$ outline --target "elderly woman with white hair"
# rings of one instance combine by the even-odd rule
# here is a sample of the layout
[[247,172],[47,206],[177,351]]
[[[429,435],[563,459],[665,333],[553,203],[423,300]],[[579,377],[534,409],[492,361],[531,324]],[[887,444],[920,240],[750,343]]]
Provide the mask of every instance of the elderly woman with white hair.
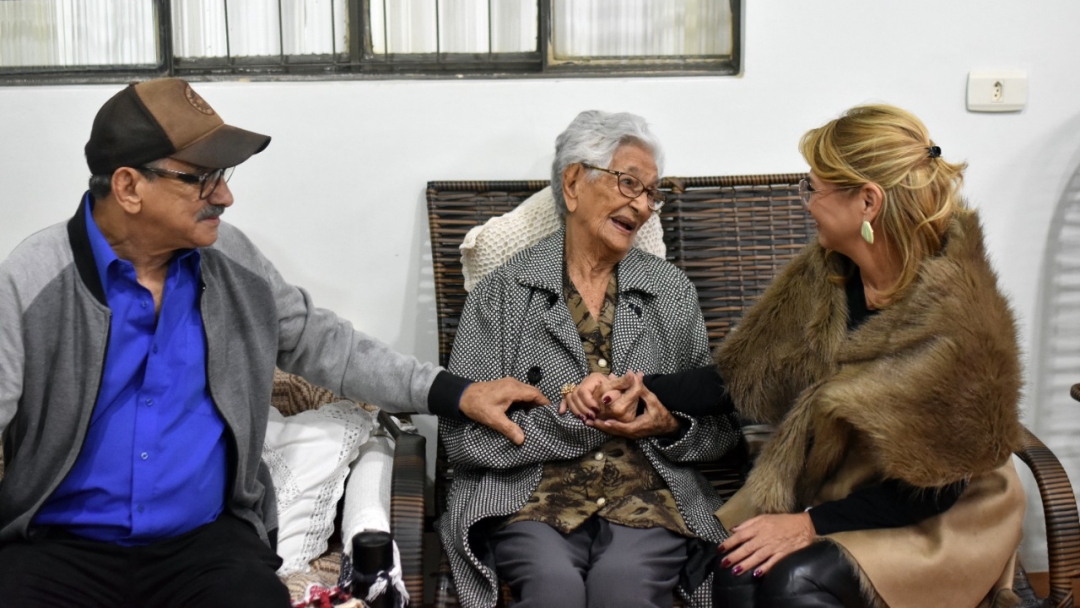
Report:
[[[509,583],[515,606],[671,606],[676,585],[693,606],[709,604],[708,557],[724,534],[713,513],[722,502],[707,481],[688,462],[716,459],[739,442],[738,423],[728,415],[693,417],[657,409],[652,436],[636,439],[617,438],[595,429],[552,406],[509,412],[526,436],[520,447],[496,432],[467,420],[441,419],[440,433],[455,472],[448,508],[438,525],[464,606],[484,607],[496,605],[499,578]],[[662,166],[661,148],[643,119],[629,113],[582,112],[558,138],[552,175],[553,195],[564,220],[562,228],[492,272],[471,291],[463,311],[448,370],[478,381],[513,376],[538,387],[553,404],[589,373],[672,373],[710,364],[707,336],[693,283],[671,263],[631,247],[637,230],[664,204],[657,187]],[[652,411],[655,400],[645,400],[645,407]]]

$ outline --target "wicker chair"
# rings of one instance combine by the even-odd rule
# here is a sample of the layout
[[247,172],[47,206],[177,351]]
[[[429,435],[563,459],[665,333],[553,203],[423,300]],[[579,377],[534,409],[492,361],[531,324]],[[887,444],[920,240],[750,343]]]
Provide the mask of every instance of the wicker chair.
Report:
[[[786,262],[796,255],[813,234],[813,224],[799,202],[797,185],[803,174],[778,174],[753,176],[666,178],[661,186],[672,191],[661,215],[668,260],[683,270],[696,285],[711,345],[715,347]],[[447,364],[465,298],[458,246],[469,229],[510,210],[549,183],[537,181],[445,181],[428,183],[427,194],[438,320],[440,363]],[[1080,523],[1071,486],[1057,458],[1036,438],[1027,432],[1025,445],[1017,454],[1032,470],[1040,488],[1047,525],[1049,565],[1049,606],[1073,606],[1072,587],[1080,572]],[[722,495],[728,496],[740,486],[746,463],[730,459],[700,468]],[[444,512],[446,492],[452,473],[440,443],[436,466],[435,515]],[[440,567],[436,607],[457,605],[445,555]],[[1017,574],[1017,590],[1029,603],[1037,601],[1021,569]],[[1080,399],[1080,385],[1073,388],[1073,396]]]
[[[422,546],[425,507],[424,488],[426,465],[426,439],[414,430],[403,430],[386,412],[379,412],[380,424],[395,438],[390,521],[393,536],[398,546],[402,562],[403,579],[411,598],[418,604],[423,597]],[[333,392],[313,385],[300,377],[275,370],[271,404],[284,415],[289,416],[340,400]],[[302,594],[308,582],[337,583],[340,573],[343,544],[339,528],[331,539],[327,552],[311,562],[312,571],[311,575],[297,575],[285,581],[295,601]]]

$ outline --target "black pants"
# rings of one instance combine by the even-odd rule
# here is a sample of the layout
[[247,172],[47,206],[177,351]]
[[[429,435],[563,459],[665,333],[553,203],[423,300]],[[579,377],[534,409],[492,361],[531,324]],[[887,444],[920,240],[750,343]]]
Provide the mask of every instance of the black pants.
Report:
[[761,578],[754,578],[749,572],[735,577],[729,568],[718,568],[714,581],[714,608],[863,608],[868,605],[861,596],[859,582],[855,568],[839,548],[833,542],[817,542],[785,557]]
[[148,545],[129,547],[84,539],[55,528],[35,530],[30,540],[13,542],[0,547],[0,606],[37,607],[217,607],[286,608],[291,605],[288,591],[275,574],[282,561],[259,537],[251,525],[224,513],[214,522],[177,537]]

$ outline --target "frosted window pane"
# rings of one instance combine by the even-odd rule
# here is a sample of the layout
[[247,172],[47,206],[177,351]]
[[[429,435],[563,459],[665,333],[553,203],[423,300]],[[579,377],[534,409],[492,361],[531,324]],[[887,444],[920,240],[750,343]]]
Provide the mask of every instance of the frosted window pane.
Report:
[[283,37],[285,53],[291,55],[322,54],[340,53],[346,50],[347,9],[344,0],[281,0],[284,26]]
[[157,17],[151,0],[4,0],[0,4],[0,67],[118,65],[149,66],[158,65]]
[[553,0],[553,52],[556,59],[580,57],[685,57],[730,55],[732,51],[731,18],[729,0]]
[[437,51],[435,2],[428,0],[395,0],[383,3],[378,0],[371,0],[371,21],[372,49],[375,54],[396,53],[433,53]]
[[520,0],[516,1],[491,0],[492,26],[492,52],[531,52],[537,50],[538,27],[538,3],[534,0]]
[[487,53],[489,48],[489,35],[488,8],[486,0],[439,0],[439,23],[440,51],[451,53]]
[[[538,5],[536,0],[440,0],[436,3],[428,0],[371,0],[369,18],[373,53],[471,53],[532,52],[537,50],[538,22]],[[438,5],[438,23],[436,27],[436,4]]]
[[204,57],[228,57],[228,42],[225,24],[224,4],[219,0],[172,0],[173,38],[174,52],[177,57],[185,58]]
[[230,55],[235,56],[254,56],[277,55],[281,53],[278,5],[278,0],[247,0],[243,2],[233,2],[228,4],[228,31],[230,46]]
[[184,58],[244,56],[304,55],[341,53],[346,51],[347,13],[346,0],[280,0],[251,0],[228,3],[228,28],[226,32],[225,3],[221,0],[173,0],[174,45],[176,56]]

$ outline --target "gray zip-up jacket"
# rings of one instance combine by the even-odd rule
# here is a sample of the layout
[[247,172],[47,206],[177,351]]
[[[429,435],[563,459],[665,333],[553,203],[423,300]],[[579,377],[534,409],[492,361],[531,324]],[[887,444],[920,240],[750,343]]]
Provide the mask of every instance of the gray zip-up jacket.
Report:
[[[306,292],[285,282],[273,266],[239,230],[222,222],[217,243],[201,251],[201,306],[207,349],[207,381],[212,398],[228,429],[230,483],[225,508],[253,525],[265,541],[275,536],[277,525],[276,503],[267,467],[261,460],[275,365],[349,398],[376,404],[391,412],[443,413],[454,410],[463,385],[435,365],[421,363],[360,332],[329,311],[316,308]],[[29,521],[70,471],[81,449],[97,396],[109,343],[110,314],[86,233],[85,205],[69,222],[47,228],[24,240],[0,266],[0,429],[3,433],[5,472],[0,484],[0,543],[27,535]]]

